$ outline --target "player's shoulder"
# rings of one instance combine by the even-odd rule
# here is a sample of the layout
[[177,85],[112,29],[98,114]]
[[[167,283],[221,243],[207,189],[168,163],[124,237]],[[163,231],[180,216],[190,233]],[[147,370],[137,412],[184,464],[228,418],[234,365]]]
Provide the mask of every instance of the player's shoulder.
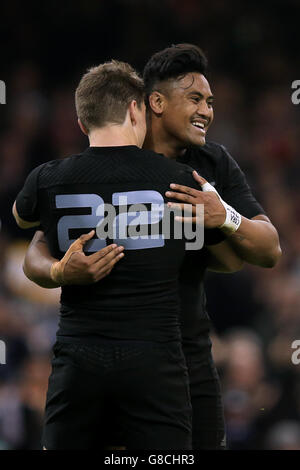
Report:
[[143,154],[149,159],[149,163],[155,161],[156,165],[157,165],[162,168],[165,168],[169,170],[177,172],[190,173],[192,172],[192,169],[187,164],[180,162],[179,163],[176,159],[170,158],[168,158],[162,154],[154,152],[155,151],[150,150],[146,150],[142,149]]
[[146,158],[149,162],[153,162],[153,160],[156,160],[156,163],[163,165],[169,164],[167,163],[171,161],[171,159],[169,159],[162,154],[149,149],[147,149],[141,148],[143,149],[138,149],[139,155],[141,155],[145,160]]
[[68,156],[63,156],[53,160],[51,160],[43,164],[45,169],[49,168],[55,168],[69,166],[71,165],[79,159],[85,155],[82,153],[72,155]]
[[187,164],[179,162],[175,159],[171,158],[168,158],[164,155],[160,153],[157,153],[151,150],[147,150],[142,149],[143,155],[143,161],[148,160],[148,164],[153,165],[157,174],[164,175],[168,179],[171,177],[176,178],[181,177],[185,178],[192,175],[193,169]]
[[230,158],[229,153],[224,145],[212,141],[208,141],[204,146],[195,146],[187,149],[187,155],[192,157],[201,159],[206,158],[212,162],[217,165],[223,163],[224,159]]
[[200,146],[187,149],[184,161],[188,164],[205,173],[208,173],[208,176],[223,177],[233,172],[240,171],[237,161],[232,157],[227,149],[224,145],[211,141],[200,147]]
[[72,169],[77,165],[83,155],[82,153],[80,154],[76,154],[49,161],[44,163],[38,167],[39,171],[39,181],[41,186],[46,185],[53,184],[57,183],[60,178],[64,175],[69,175],[72,173]]

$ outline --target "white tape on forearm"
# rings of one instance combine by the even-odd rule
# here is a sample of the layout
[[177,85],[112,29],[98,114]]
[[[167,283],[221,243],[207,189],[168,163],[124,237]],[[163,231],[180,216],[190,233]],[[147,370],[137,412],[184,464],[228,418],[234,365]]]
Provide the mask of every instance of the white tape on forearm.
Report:
[[210,183],[206,182],[206,183],[202,185],[202,190],[205,192],[215,192],[218,196],[221,202],[225,209],[226,213],[226,217],[224,223],[218,228],[225,228],[229,230],[233,233],[234,232],[238,229],[241,223],[242,218],[240,214],[233,208],[224,201],[222,199],[217,191]]
[[50,276],[52,280],[61,286],[64,285],[64,272],[63,274],[64,268],[64,264],[62,267],[62,263],[58,261],[56,261],[51,265],[50,272]]
[[225,222],[219,227],[221,228],[225,228],[229,230],[233,233],[233,232],[237,231],[240,225],[242,220],[242,216],[232,207],[220,198],[221,201],[226,211],[226,217]]

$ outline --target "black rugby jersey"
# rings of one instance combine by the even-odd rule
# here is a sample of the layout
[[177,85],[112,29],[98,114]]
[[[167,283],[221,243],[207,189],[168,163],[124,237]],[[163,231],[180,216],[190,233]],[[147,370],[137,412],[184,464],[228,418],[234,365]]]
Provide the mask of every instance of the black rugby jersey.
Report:
[[[241,214],[250,219],[260,214],[265,214],[264,210],[254,197],[243,173],[236,161],[230,155],[224,146],[209,141],[202,147],[194,147],[186,150],[185,154],[177,159],[177,161],[187,164],[214,186],[224,201],[233,207]],[[206,309],[206,300],[203,281],[208,254],[204,249],[197,252],[187,252],[181,270],[179,288],[181,304],[181,323],[182,337],[185,344],[185,353],[189,350],[197,352],[197,341],[203,334],[209,330],[210,322]],[[220,230],[206,230],[206,233],[211,233],[209,244],[221,242],[226,238]]]
[[[52,255],[57,258],[61,258],[69,246],[78,236],[95,228],[103,218],[108,204],[113,204],[116,213],[114,219],[117,228],[134,225],[134,213],[126,211],[131,204],[144,204],[148,210],[138,214],[146,216],[139,224],[149,224],[158,227],[164,216],[159,211],[151,221],[148,216],[153,213],[153,205],[166,203],[165,194],[171,182],[198,188],[188,166],[169,160],[163,156],[132,146],[118,147],[91,147],[81,154],[43,164],[31,172],[16,200],[18,215],[26,221],[40,221]],[[150,339],[160,341],[171,340],[180,338],[179,318],[178,275],[185,251],[185,239],[165,239],[158,229],[154,235],[122,239],[122,235],[116,233],[116,242],[125,246],[125,257],[117,263],[109,276],[92,285],[62,287],[60,316],[58,337],[96,336],[121,339]],[[85,246],[85,252],[92,253],[106,246],[107,241],[96,237]]]

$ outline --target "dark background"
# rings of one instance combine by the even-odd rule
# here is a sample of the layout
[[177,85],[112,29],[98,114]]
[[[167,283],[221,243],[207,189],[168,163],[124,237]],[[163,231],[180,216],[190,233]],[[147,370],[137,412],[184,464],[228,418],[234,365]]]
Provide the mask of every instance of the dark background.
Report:
[[292,342],[300,338],[300,224],[299,153],[300,105],[291,104],[292,82],[300,78],[299,50],[300,0],[248,2],[217,0],[129,0],[23,3],[13,0],[1,5],[0,42],[1,46],[0,79],[5,81],[7,89],[7,105],[0,105],[0,216],[2,227],[0,234],[0,338],[7,344],[7,365],[0,365],[0,448],[23,449],[39,448],[39,438],[49,370],[49,352],[55,338],[58,293],[37,288],[24,278],[21,267],[26,244],[33,232],[24,232],[18,229],[11,216],[11,206],[29,171],[40,163],[81,151],[88,144],[77,126],[73,95],[75,86],[86,68],[114,58],[127,61],[141,71],[151,54],[174,43],[191,42],[201,46],[209,58],[211,87],[215,96],[215,121],[209,132],[209,139],[224,144],[243,169],[255,194],[280,233],[283,256],[278,266],[271,270],[249,267],[233,275],[208,274],[206,280],[209,312],[214,322],[214,355],[222,380],[229,444],[232,449],[300,449],[300,366],[292,363]]

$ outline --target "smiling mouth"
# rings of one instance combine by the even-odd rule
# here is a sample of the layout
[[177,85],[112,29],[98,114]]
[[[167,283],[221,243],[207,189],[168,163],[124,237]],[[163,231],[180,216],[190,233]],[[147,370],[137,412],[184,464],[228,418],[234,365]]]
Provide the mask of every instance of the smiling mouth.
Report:
[[206,127],[204,123],[200,122],[192,122],[193,127],[194,127],[204,135],[206,134]]

